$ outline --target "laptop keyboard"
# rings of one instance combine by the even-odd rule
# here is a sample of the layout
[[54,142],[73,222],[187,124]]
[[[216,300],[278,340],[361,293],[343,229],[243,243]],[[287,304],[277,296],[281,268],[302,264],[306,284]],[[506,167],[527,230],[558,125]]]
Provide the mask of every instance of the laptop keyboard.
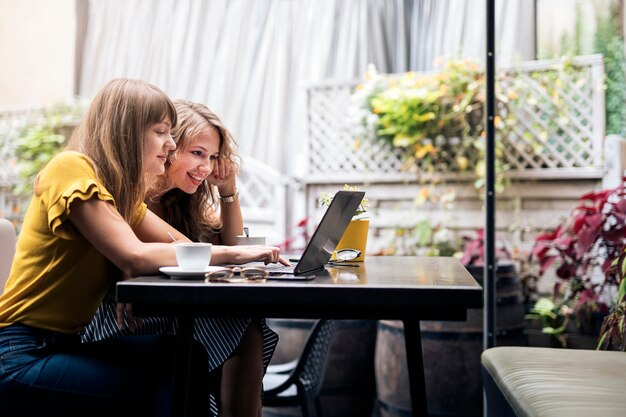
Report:
[[274,263],[266,265],[263,267],[270,273],[281,273],[292,274],[294,271],[294,266],[287,266],[277,263]]

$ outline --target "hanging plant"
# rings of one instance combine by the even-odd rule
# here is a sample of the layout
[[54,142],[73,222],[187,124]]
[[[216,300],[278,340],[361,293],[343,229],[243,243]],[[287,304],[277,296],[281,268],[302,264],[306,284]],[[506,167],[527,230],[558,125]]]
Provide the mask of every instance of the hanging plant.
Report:
[[[474,172],[481,169],[480,163],[484,154],[484,136],[483,125],[485,97],[484,88],[484,71],[478,63],[468,60],[441,61],[437,71],[426,73],[409,72],[398,76],[378,74],[373,66],[369,67],[363,83],[357,87],[353,96],[353,123],[357,137],[372,140],[384,141],[392,147],[401,149],[406,167],[418,166],[420,170],[427,173],[444,172]],[[500,117],[494,121],[499,128],[505,127]]]
[[[378,74],[373,66],[368,67],[363,82],[356,87],[352,96],[351,119],[352,132],[357,142],[365,140],[384,143],[393,150],[399,150],[404,162],[404,168],[418,174],[472,174],[476,176],[475,188],[484,187],[485,167],[484,161],[485,147],[484,115],[485,101],[485,75],[481,64],[466,59],[462,60],[443,60],[436,64],[436,71],[425,73],[409,72],[402,74]],[[581,89],[587,81],[571,58],[564,58],[549,67],[530,71],[505,70],[497,74],[495,90],[497,115],[494,120],[496,131],[495,153],[496,179],[496,191],[503,191],[509,179],[502,174],[509,169],[505,147],[520,149],[523,154],[540,154],[556,147],[563,133],[563,128],[572,122],[566,80]],[[518,120],[518,114],[529,114],[539,114],[538,119]]]

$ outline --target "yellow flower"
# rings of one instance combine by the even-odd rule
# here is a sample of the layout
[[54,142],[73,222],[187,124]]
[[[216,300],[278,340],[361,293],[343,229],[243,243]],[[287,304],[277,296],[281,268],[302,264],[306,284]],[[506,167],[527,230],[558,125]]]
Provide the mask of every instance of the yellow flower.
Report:
[[409,137],[405,135],[396,135],[393,139],[393,145],[396,147],[404,147],[408,146],[413,142],[412,138]]
[[464,171],[468,168],[469,162],[468,158],[461,156],[460,156],[456,158],[457,162],[458,165],[461,170]]
[[428,113],[420,114],[415,114],[412,116],[413,120],[417,121],[418,122],[424,122],[436,119],[436,114],[433,112],[426,112]]
[[436,153],[436,148],[431,144],[427,144],[422,146],[416,145],[416,149],[414,154],[416,158],[420,159],[430,153]]

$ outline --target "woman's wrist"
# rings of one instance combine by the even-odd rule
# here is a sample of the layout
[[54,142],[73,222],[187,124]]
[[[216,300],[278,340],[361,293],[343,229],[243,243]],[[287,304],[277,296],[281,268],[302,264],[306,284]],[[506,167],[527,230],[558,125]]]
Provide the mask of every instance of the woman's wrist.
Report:
[[220,196],[219,198],[222,203],[233,203],[238,196],[238,192],[235,193],[235,194],[224,196]]
[[234,190],[230,191],[226,190],[224,191],[218,189],[219,197],[220,201],[223,203],[231,203],[235,201],[239,194],[239,191],[236,187]]
[[221,197],[225,197],[235,195],[238,191],[237,182],[235,178],[228,178],[227,181],[217,184],[217,191]]
[[214,245],[212,251],[211,261],[210,263],[211,265],[227,263],[232,263],[233,255],[233,251],[230,246],[222,245]]
[[238,191],[237,187],[224,187],[222,188],[218,188],[218,192],[220,196],[224,197],[228,196],[233,195]]

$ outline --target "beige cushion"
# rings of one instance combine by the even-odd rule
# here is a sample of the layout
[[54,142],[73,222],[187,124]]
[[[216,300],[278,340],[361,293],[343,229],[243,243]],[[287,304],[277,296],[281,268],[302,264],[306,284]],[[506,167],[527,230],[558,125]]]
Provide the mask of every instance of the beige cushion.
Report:
[[518,417],[626,417],[626,356],[625,352],[521,347],[498,347],[484,351],[482,355],[482,365],[491,376]]
[[3,292],[5,283],[8,277],[15,252],[16,240],[16,234],[14,226],[9,220],[0,217],[0,295]]

